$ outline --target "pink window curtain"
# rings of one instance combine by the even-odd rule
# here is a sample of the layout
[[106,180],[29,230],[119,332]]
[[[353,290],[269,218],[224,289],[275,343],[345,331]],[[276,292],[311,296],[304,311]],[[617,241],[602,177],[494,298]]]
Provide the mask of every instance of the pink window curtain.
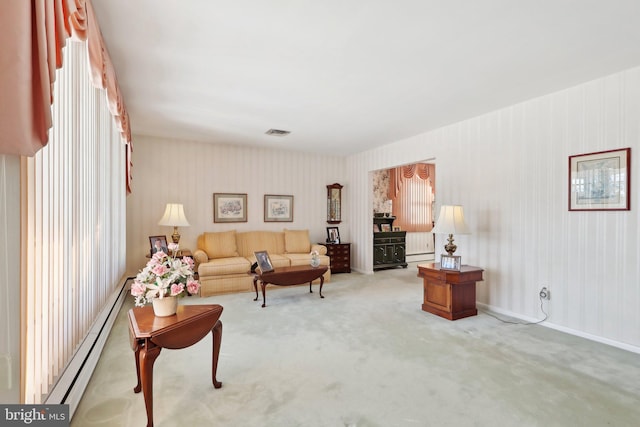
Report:
[[431,210],[432,192],[435,187],[435,165],[421,163],[396,168],[390,170],[389,188],[388,197],[392,202],[392,213],[396,218],[393,224],[408,232],[429,232],[432,228],[432,214]]
[[[51,105],[54,99],[53,87],[57,69],[63,65],[62,49],[71,35],[87,42],[92,81],[95,86],[106,90],[109,107],[124,140],[128,144],[127,153],[131,150],[131,135],[128,116],[114,70],[91,4],[90,0],[2,0],[2,12],[0,16],[1,39],[0,64],[0,154],[8,154],[32,156],[48,143],[48,132],[52,125]],[[128,178],[126,191],[131,191]],[[127,167],[127,178],[131,176]]]

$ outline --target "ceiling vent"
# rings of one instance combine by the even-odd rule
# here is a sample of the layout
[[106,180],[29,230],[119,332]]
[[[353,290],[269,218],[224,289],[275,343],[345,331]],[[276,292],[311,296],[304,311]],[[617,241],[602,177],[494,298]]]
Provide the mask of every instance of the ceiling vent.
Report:
[[290,131],[275,129],[269,129],[266,133],[267,135],[280,136],[285,136],[291,133],[290,132]]

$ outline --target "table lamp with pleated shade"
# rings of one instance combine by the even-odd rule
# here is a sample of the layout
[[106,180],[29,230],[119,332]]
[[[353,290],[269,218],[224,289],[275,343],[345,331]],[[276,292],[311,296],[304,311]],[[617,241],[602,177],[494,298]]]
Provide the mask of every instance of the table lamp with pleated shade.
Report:
[[448,234],[448,242],[444,247],[445,251],[451,256],[458,247],[453,243],[454,239],[452,235],[457,234],[471,234],[471,233],[464,219],[463,207],[459,205],[445,205],[441,207],[440,214],[434,228],[432,229],[432,233],[439,234]]
[[163,216],[158,223],[158,225],[167,226],[174,226],[174,231],[171,237],[174,243],[178,244],[180,239],[180,235],[178,232],[178,226],[188,226],[190,225],[185,216],[183,206],[182,204],[168,203]]

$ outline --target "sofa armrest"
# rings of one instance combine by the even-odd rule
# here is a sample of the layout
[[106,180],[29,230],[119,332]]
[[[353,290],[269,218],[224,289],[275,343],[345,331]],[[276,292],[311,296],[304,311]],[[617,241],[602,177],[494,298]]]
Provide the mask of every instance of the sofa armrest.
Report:
[[317,251],[319,255],[324,255],[327,253],[327,249],[326,246],[318,244],[312,244],[311,247],[311,251]]
[[196,272],[198,267],[201,263],[209,262],[208,261],[208,256],[205,251],[199,249],[194,252],[193,257],[193,258],[195,262],[195,266]]

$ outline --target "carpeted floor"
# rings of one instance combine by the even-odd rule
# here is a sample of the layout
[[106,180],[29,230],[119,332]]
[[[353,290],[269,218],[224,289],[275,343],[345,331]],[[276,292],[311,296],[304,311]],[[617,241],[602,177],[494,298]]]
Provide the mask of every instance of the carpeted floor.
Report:
[[[319,298],[316,284],[312,295],[306,287],[267,287],[267,308],[250,293],[203,298],[184,298],[181,303],[195,304],[214,303],[224,306],[222,348],[217,377],[224,385],[216,391],[211,384],[211,335],[186,350],[162,350],[154,369],[154,418],[156,426],[284,427],[367,426],[637,426],[640,419],[640,355],[541,327],[505,324],[485,314],[452,322],[422,311],[422,281],[418,276],[415,262],[409,268],[380,271],[373,275],[335,274],[323,290],[324,299]],[[142,393],[132,393],[136,383],[133,353],[129,346],[127,313],[133,302],[130,296],[122,309],[94,374],[70,425],[76,427],[147,425]]]

